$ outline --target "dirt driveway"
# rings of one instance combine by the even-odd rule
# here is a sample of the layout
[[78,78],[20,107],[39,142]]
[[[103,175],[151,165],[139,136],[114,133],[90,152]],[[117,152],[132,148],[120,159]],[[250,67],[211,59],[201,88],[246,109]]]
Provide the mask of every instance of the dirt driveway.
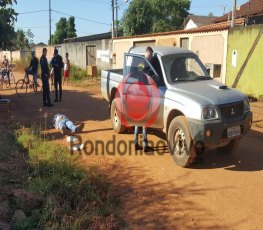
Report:
[[[80,156],[81,164],[99,164],[104,171],[109,175],[113,184],[113,191],[119,194],[121,202],[119,208],[116,212],[127,224],[131,229],[263,229],[263,221],[262,217],[263,209],[263,131],[262,127],[263,113],[263,103],[252,103],[252,108],[255,113],[255,124],[252,131],[242,140],[240,147],[235,153],[229,156],[220,154],[216,152],[211,152],[204,154],[204,158],[191,168],[181,168],[173,162],[165,146],[152,154],[154,155],[136,154],[132,146],[130,154],[121,154],[124,150],[133,140],[132,132],[120,135],[114,133],[112,129],[108,114],[108,105],[100,96],[99,84],[83,89],[75,87],[66,87],[63,96],[63,101],[39,113],[41,103],[41,95],[28,94],[26,97],[20,98],[16,96],[14,90],[0,91],[3,96],[12,99],[12,120],[17,121],[31,123],[35,122],[44,126],[43,112],[48,111],[48,121],[57,112],[64,113],[73,120],[79,122],[85,122],[84,132],[81,136],[87,143],[87,151]],[[66,145],[66,139],[52,129],[48,135],[53,139]],[[154,132],[149,135],[149,139],[156,143],[161,140],[163,144],[162,136]],[[115,148],[115,155],[112,155],[114,141],[121,144]],[[101,154],[108,146],[109,154]],[[95,141],[99,140],[96,147]]]

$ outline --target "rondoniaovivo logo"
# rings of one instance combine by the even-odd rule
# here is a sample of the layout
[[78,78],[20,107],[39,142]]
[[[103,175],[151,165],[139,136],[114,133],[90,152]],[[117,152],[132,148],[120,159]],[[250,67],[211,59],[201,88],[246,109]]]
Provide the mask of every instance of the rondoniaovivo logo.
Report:
[[127,127],[135,125],[149,127],[155,122],[158,115],[159,110],[160,106],[160,93],[158,88],[155,82],[152,77],[142,72],[136,73],[136,75],[132,73],[125,77],[119,85],[118,88],[115,99],[116,101],[116,107],[118,115],[122,123]]

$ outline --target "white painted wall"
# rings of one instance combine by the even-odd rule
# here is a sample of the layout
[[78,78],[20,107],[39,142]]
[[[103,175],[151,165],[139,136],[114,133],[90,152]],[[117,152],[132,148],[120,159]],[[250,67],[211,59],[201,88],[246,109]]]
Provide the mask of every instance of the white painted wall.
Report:
[[189,29],[196,28],[197,26],[193,21],[191,18],[186,25],[184,29],[186,30]]

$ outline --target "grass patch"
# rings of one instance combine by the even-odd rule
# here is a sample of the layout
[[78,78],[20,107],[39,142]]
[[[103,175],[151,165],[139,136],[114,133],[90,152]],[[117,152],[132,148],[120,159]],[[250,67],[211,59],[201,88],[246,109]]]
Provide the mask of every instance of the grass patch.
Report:
[[31,57],[32,56],[28,56],[25,58],[17,60],[14,62],[15,66],[15,70],[20,72],[24,72],[24,69],[28,67],[30,63]]
[[71,64],[70,71],[70,83],[76,86],[87,87],[99,84],[100,83],[98,77],[101,73],[102,72],[98,69],[97,73],[98,73],[97,77],[88,76],[86,70],[79,67],[73,64]]
[[88,76],[86,70],[79,67],[73,64],[71,64],[70,69],[70,81],[73,82],[77,82],[82,80],[86,80]]
[[[22,210],[27,214],[27,218],[13,225],[11,229],[44,229],[48,228],[53,229],[87,229],[94,225],[94,219],[101,218],[104,222],[112,213],[113,208],[117,205],[117,198],[111,193],[110,184],[107,180],[104,175],[100,174],[96,167],[83,168],[77,165],[76,160],[76,156],[70,155],[68,149],[56,144],[44,140],[39,136],[35,134],[35,131],[30,130],[17,133],[17,141],[22,148],[27,152],[28,158],[28,170],[30,181],[27,185],[27,191],[34,192],[40,194],[45,198],[42,209],[32,210]],[[113,224],[113,229],[118,229],[117,224]]]

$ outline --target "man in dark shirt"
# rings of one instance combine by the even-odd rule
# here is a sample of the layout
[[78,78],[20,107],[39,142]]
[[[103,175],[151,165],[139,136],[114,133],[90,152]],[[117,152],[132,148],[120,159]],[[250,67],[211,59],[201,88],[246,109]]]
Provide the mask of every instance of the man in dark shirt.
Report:
[[33,52],[31,53],[32,57],[30,62],[30,66],[25,69],[25,72],[28,76],[29,74],[33,75],[34,84],[35,83],[37,83],[37,79],[38,67],[38,60],[35,56],[35,53]]
[[[58,54],[58,50],[56,48],[54,51],[54,57],[52,58],[51,65],[53,67],[54,71],[54,82],[55,94],[55,98],[54,102],[61,102],[62,96],[62,74],[63,62],[62,57]],[[59,88],[59,98],[58,95],[58,86]]]
[[49,69],[47,59],[46,57],[47,53],[47,49],[45,48],[43,48],[43,52],[41,58],[40,57],[41,72],[41,76],[43,88],[43,106],[45,106],[52,107],[53,105],[50,100],[50,96],[49,81],[48,82],[49,74]]

